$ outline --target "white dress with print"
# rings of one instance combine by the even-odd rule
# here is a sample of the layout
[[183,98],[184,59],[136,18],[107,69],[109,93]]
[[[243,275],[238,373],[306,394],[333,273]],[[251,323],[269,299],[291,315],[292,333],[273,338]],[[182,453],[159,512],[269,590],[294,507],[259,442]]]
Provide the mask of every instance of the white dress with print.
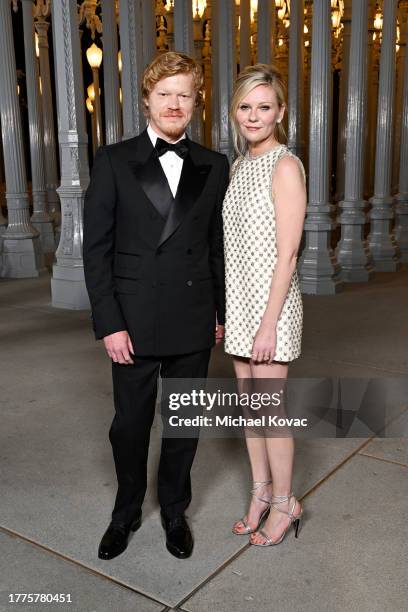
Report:
[[[231,181],[225,196],[223,207],[224,239],[226,287],[225,351],[230,354],[247,358],[251,357],[253,341],[260,324],[268,302],[271,281],[277,257],[275,214],[271,186],[273,171],[278,160],[287,155],[294,157],[299,163],[305,179],[304,169],[300,160],[283,144],[255,158],[240,157],[234,162]],[[274,361],[290,362],[300,356],[301,350],[302,320],[303,315],[302,301],[297,272],[295,271],[277,323],[277,341]]]

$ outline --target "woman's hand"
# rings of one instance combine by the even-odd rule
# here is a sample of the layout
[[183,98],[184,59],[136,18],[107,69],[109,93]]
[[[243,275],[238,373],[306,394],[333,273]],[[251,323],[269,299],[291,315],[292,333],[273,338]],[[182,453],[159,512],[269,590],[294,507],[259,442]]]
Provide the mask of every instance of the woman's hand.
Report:
[[222,325],[217,324],[215,330],[215,340],[216,344],[219,344],[224,339],[224,335],[225,327]]
[[252,348],[252,361],[257,362],[266,362],[270,364],[272,363],[276,350],[276,329],[272,326],[265,326],[262,322],[255,336]]

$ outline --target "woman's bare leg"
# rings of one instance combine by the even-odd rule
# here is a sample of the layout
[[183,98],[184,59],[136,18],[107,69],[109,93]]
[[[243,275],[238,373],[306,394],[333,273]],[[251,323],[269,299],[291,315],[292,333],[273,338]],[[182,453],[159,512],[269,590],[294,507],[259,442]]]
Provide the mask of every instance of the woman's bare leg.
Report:
[[[284,438],[270,437],[265,438],[265,444],[271,473],[273,482],[273,496],[287,496],[291,493],[294,452],[294,439],[289,436]],[[253,379],[287,379],[288,365],[286,364],[275,362],[271,364],[257,364],[251,361],[250,366]],[[272,540],[278,540],[284,530],[290,522],[288,516],[273,508],[263,528]],[[278,504],[278,509],[287,511],[293,507],[293,497],[291,500]],[[262,543],[265,539],[262,535],[258,533],[251,534],[251,540],[255,543]],[[297,501],[294,510],[295,515],[299,514],[301,509],[300,505]]]
[[[253,481],[262,482],[266,482],[271,480],[271,474],[269,466],[269,460],[264,437],[246,437],[246,443],[248,451],[252,474]],[[249,509],[247,514],[244,518],[251,529],[256,529],[258,525],[261,514],[267,509],[268,504],[261,501],[257,498],[270,499],[272,490],[272,485],[265,485],[258,488],[255,494],[258,497],[252,496]],[[248,359],[242,359],[234,358],[233,362],[236,376],[239,381],[246,379],[251,379],[251,370]],[[233,530],[239,533],[246,533],[246,528],[240,519],[233,525]],[[243,385],[239,383],[239,387],[243,387]]]

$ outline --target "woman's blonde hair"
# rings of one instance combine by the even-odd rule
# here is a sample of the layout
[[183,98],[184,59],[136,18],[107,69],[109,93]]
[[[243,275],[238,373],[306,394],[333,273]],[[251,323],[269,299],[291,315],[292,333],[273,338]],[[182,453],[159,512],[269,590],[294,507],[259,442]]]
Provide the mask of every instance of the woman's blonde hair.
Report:
[[196,96],[195,103],[196,107],[200,105],[202,101],[203,77],[202,69],[199,63],[184,53],[170,51],[159,55],[146,67],[143,74],[141,89],[145,116],[149,113],[146,101],[154,87],[160,80],[179,74],[191,74],[193,77],[193,85]]
[[[281,74],[275,66],[259,63],[252,66],[248,66],[241,71],[236,80],[233,94],[231,102],[230,113],[231,127],[234,147],[238,155],[243,155],[247,152],[248,144],[246,139],[240,132],[236,116],[238,108],[241,102],[250,91],[260,85],[269,85],[275,92],[280,110],[284,105],[286,108],[286,89]],[[286,133],[281,123],[276,123],[274,136],[278,142],[282,143],[286,142]]]

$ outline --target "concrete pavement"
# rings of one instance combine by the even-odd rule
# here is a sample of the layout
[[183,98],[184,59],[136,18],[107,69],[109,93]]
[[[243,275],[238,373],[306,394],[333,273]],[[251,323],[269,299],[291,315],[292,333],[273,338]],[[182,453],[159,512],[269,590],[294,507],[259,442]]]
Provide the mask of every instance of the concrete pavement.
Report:
[[[188,512],[195,537],[195,550],[191,559],[180,561],[166,553],[155,492],[155,478],[160,440],[160,424],[155,420],[149,461],[150,481],[142,528],[133,536],[125,553],[111,562],[101,562],[96,555],[97,545],[108,523],[116,486],[114,467],[107,435],[113,414],[110,366],[100,343],[94,342],[88,313],[53,309],[50,305],[49,275],[34,280],[0,280],[1,393],[0,398],[2,421],[0,449],[0,611],[23,610],[65,610],[83,612],[140,612],[182,610],[190,612],[321,611],[398,612],[406,609],[406,521],[408,450],[406,438],[372,439],[322,439],[297,441],[293,488],[305,507],[305,522],[297,541],[291,532],[280,546],[262,549],[249,546],[246,539],[231,534],[231,523],[245,512],[251,480],[243,440],[201,440],[193,471],[193,501]],[[305,326],[302,357],[291,367],[291,376],[399,377],[401,385],[394,403],[399,414],[408,407],[404,392],[408,376],[408,308],[408,266],[401,273],[379,273],[371,283],[346,285],[345,291],[337,296],[304,296]],[[17,604],[9,602],[9,593],[71,593],[72,604]],[[231,362],[218,346],[212,357],[210,376],[218,377],[232,376]],[[393,423],[393,437],[406,430],[407,413]]]

